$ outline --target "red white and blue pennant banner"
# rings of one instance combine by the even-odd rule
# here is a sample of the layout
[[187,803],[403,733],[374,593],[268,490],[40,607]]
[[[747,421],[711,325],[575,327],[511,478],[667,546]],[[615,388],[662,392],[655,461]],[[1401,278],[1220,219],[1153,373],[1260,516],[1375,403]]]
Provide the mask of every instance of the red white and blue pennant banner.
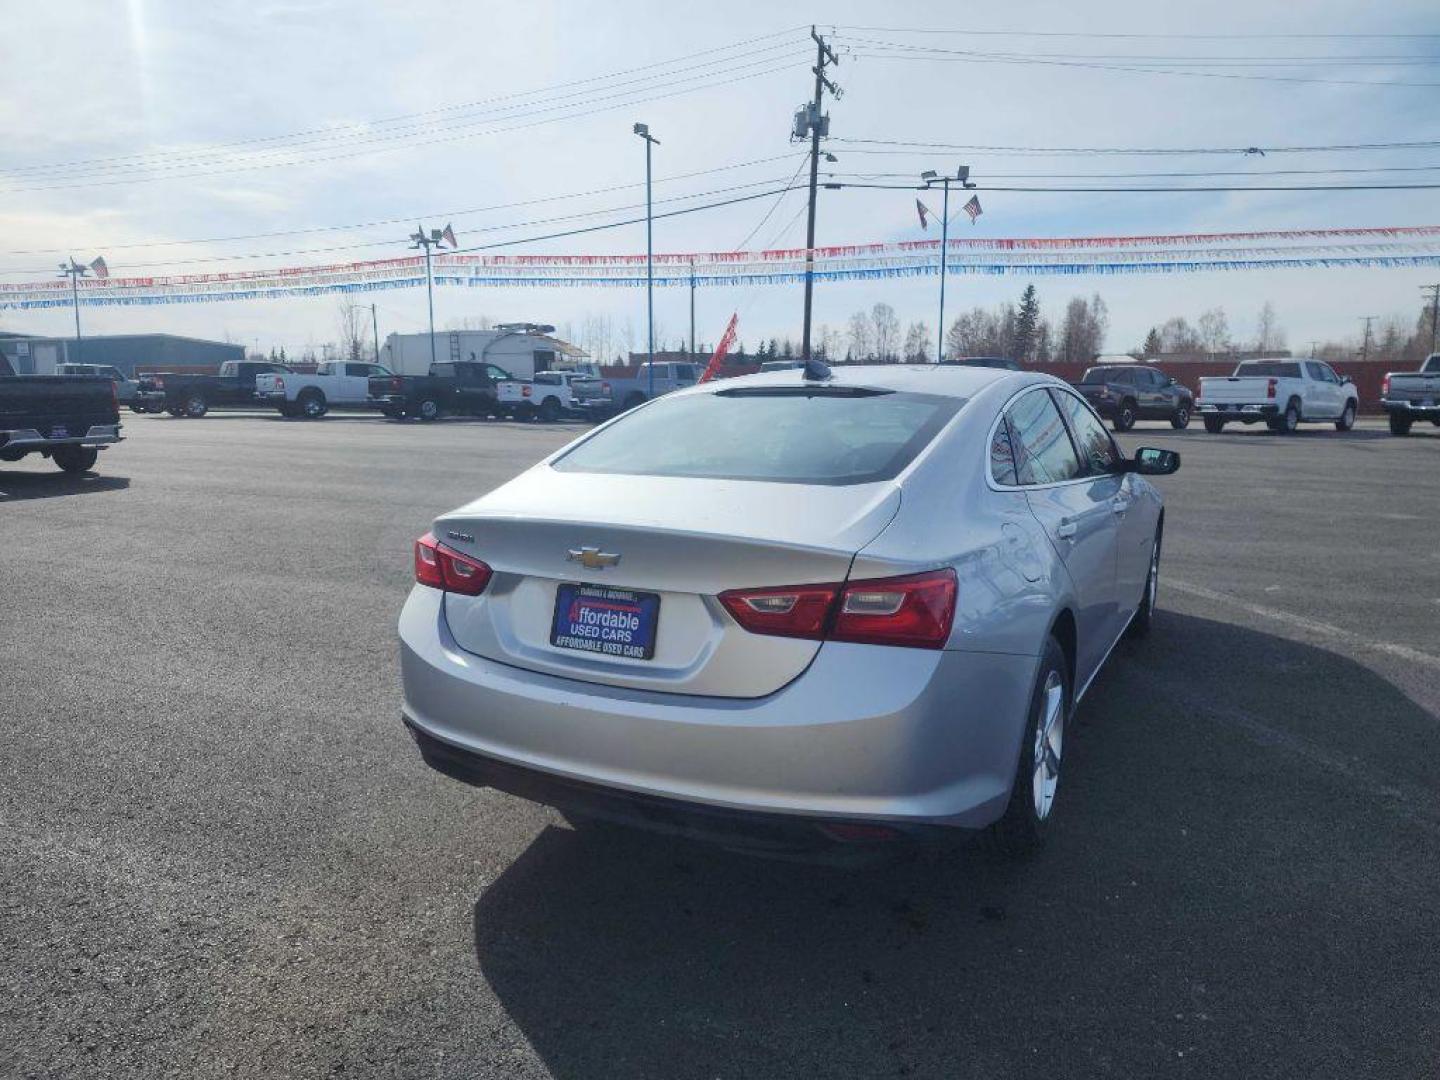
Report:
[[[1079,276],[1129,274],[1168,274],[1299,268],[1392,268],[1440,266],[1440,225],[1403,227],[1259,231],[1198,234],[1032,238],[956,238],[946,247],[949,273],[961,275]],[[80,303],[87,306],[176,304],[308,296],[417,287],[425,282],[422,256],[316,266],[283,267],[222,273],[134,277],[113,275],[78,282]],[[453,287],[643,287],[647,257],[629,254],[490,255],[447,253],[432,257],[435,284]],[[665,253],[654,256],[655,284],[662,287],[776,285],[804,280],[805,248],[746,252]],[[835,281],[924,276],[939,272],[939,240],[817,247],[813,258],[817,280]],[[68,279],[0,284],[0,309],[61,307],[72,303]]]

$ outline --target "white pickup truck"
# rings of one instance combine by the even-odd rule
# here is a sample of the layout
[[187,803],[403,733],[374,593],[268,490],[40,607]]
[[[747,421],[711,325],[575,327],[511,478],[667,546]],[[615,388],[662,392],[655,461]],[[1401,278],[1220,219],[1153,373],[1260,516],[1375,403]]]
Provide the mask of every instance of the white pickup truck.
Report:
[[332,407],[341,408],[368,409],[376,407],[368,399],[370,377],[389,376],[392,372],[378,364],[349,361],[322,362],[313,374],[288,373],[276,374],[260,374],[256,376],[255,398],[270,403],[284,416],[317,419],[324,416]]
[[1300,422],[1332,422],[1338,431],[1348,431],[1353,425],[1358,406],[1358,394],[1351,379],[1337,375],[1327,363],[1315,360],[1270,359],[1240,362],[1231,377],[1201,377],[1200,393],[1195,405],[1209,433],[1219,433],[1228,422],[1255,423],[1263,420],[1271,431],[1284,434],[1293,433]]
[[1417,372],[1392,372],[1385,375],[1382,382],[1381,404],[1388,415],[1391,434],[1407,435],[1416,419],[1429,419],[1435,426],[1440,426],[1440,353],[1430,354]]

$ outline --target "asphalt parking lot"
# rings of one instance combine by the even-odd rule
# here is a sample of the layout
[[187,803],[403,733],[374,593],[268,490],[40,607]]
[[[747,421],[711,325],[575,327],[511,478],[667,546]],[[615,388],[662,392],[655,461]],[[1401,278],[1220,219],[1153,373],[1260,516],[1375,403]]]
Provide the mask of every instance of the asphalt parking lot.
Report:
[[409,544],[433,516],[491,488],[569,437],[575,428],[458,421],[425,426],[338,415],[318,423],[219,413],[200,421],[128,417],[126,442],[101,456],[100,476],[72,479],[35,460],[0,470],[0,1077],[638,1077],[1425,1076],[1440,1065],[1440,429],[1397,440],[1371,420],[1345,436],[1320,427],[1292,437],[1143,425],[1121,441],[1180,449],[1182,472],[1159,481],[1169,504],[1157,631],[1141,645],[1123,645],[1082,706],[1060,791],[1054,844],[1033,862],[1007,865],[975,849],[859,871],[764,861],[639,835],[572,830],[549,810],[454,783],[423,768],[399,722],[394,620],[411,580]]

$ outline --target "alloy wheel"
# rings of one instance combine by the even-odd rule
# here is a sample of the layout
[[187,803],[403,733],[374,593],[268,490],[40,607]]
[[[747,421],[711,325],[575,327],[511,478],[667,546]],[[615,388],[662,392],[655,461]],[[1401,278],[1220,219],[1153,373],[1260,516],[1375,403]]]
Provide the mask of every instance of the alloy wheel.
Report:
[[1054,801],[1058,781],[1063,742],[1065,685],[1060,672],[1051,669],[1045,680],[1042,696],[1042,715],[1037,723],[1033,755],[1032,792],[1036,819],[1043,821],[1048,817]]

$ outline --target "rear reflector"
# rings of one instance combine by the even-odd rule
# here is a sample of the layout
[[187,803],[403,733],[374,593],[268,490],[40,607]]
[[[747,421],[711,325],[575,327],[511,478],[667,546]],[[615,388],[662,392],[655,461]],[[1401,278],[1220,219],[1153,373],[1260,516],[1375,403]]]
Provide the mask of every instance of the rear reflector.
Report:
[[719,595],[721,603],[741,627],[756,634],[908,647],[940,649],[949,638],[956,600],[956,576],[948,569],[901,577],[856,581],[841,585],[826,584],[729,591]]
[[414,547],[415,580],[419,584],[462,595],[475,596],[483,592],[493,572],[487,564],[455,551],[438,542],[430,532],[416,540]]

